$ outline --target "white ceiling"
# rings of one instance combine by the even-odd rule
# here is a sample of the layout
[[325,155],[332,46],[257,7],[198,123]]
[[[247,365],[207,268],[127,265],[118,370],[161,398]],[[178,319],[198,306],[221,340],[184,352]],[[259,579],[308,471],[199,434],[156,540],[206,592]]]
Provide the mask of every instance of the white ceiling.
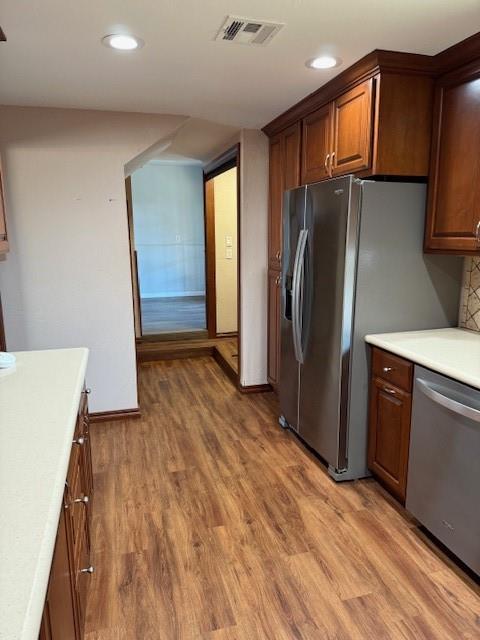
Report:
[[[305,68],[305,60],[326,51],[343,59],[342,70],[373,49],[378,48],[433,54],[474,33],[480,26],[480,0],[363,0],[229,0],[2,0],[0,6],[0,21],[9,41],[0,45],[0,102],[7,104],[71,107],[143,112],[184,114],[240,127],[259,127],[337,74],[338,70],[316,71]],[[286,26],[266,48],[213,41],[227,14],[285,22]],[[100,45],[101,36],[123,29],[145,39],[145,48],[135,52],[116,52]]]

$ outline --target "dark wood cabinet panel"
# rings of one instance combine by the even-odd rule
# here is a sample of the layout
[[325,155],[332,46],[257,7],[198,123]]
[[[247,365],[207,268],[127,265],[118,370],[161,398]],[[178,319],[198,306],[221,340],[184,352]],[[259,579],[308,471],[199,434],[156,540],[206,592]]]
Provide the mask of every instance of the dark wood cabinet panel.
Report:
[[52,563],[50,579],[42,622],[40,638],[47,640],[77,640],[77,633],[75,611],[75,596],[72,583],[70,551],[68,537],[68,521],[65,515],[66,509],[64,503],[61,510],[58,531]]
[[278,382],[280,362],[280,282],[281,275],[279,271],[275,270],[270,270],[268,276],[268,382],[275,388]]
[[372,138],[372,119],[373,111],[372,106],[373,84],[374,80],[371,78],[348,91],[335,100],[333,104],[333,127],[331,151],[332,155],[331,163],[332,167],[332,175],[336,176],[369,168],[371,164]]
[[302,160],[302,169],[301,174],[302,180],[302,184],[306,184],[322,180],[330,177],[330,163],[331,155],[330,144],[332,121],[331,108],[331,104],[327,104],[308,116],[303,121]]
[[91,465],[91,452],[88,416],[87,393],[85,390],[82,394],[65,486],[65,491],[47,594],[40,631],[40,640],[83,640],[87,591],[91,571],[90,560],[90,511],[93,492],[93,477]]
[[298,186],[300,182],[300,153],[301,131],[300,123],[297,123],[270,140],[269,169],[269,238],[268,251],[270,268],[280,269],[281,265],[282,239],[282,212],[284,191]]
[[[373,474],[380,479],[387,489],[401,501],[405,501],[408,465],[411,412],[411,380],[410,373],[412,365],[407,361],[377,349],[373,349],[373,356],[372,376],[370,390],[369,438],[368,451],[368,465]],[[388,370],[392,364],[396,364],[394,371],[398,371],[401,380],[409,389],[402,389],[383,378],[376,375],[380,365],[386,365]],[[389,356],[396,360],[388,360]]]
[[284,140],[283,135],[278,135],[270,141],[269,164],[269,235],[268,244],[269,266],[278,268],[280,267],[281,251],[281,219],[284,184]]
[[425,246],[426,250],[451,251],[461,253],[480,253],[480,155],[477,151],[480,147],[480,64],[461,72],[451,74],[439,81],[435,95],[434,129],[431,164],[432,169],[430,182]]
[[301,134],[301,127],[300,123],[296,123],[283,132],[284,146],[284,182],[283,187],[285,191],[296,187],[300,185],[300,156]]

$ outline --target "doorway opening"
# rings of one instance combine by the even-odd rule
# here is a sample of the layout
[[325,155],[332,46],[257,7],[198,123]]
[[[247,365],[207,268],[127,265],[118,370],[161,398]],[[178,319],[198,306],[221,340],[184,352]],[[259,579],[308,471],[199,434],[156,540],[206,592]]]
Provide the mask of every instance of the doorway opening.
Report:
[[209,339],[223,338],[217,347],[221,355],[238,376],[239,370],[239,244],[239,181],[238,148],[233,157],[205,174],[205,227],[206,249],[207,299],[207,322]]
[[178,162],[155,160],[149,162],[125,180],[126,189],[137,356],[140,361],[211,354],[236,384],[239,380],[239,256],[240,234],[239,197],[240,191],[239,144],[206,166],[199,161],[182,164]]
[[157,161],[152,161],[133,173],[127,180],[126,186],[131,248],[135,275],[133,284],[136,299],[137,338],[148,339],[179,339],[191,336],[200,338],[207,336],[206,312],[204,216],[203,197],[203,170],[200,162],[192,162],[185,164]]

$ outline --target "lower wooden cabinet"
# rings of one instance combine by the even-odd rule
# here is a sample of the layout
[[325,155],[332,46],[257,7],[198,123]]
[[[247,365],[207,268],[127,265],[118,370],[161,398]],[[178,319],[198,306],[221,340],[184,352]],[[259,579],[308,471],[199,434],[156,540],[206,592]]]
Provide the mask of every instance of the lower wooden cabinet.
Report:
[[40,635],[40,640],[53,640],[58,638],[64,640],[77,640],[77,624],[75,614],[75,595],[72,583],[70,549],[68,530],[69,524],[67,515],[67,496],[65,495],[60,515],[59,524],[51,570],[49,583],[42,620]]
[[[412,365],[408,362],[374,348],[372,374],[370,389],[369,444],[368,449],[368,466],[372,472],[392,494],[402,502],[405,502],[408,464],[411,412],[411,376],[406,376],[406,372],[411,370]],[[392,378],[399,380],[403,383],[404,389],[391,383]],[[383,377],[376,375],[380,364]]]
[[268,277],[268,365],[267,372],[269,382],[275,389],[279,378],[280,358],[280,283],[281,273],[277,270],[269,270]]
[[58,530],[40,633],[40,640],[81,640],[84,635],[85,613],[88,584],[93,568],[90,563],[91,546],[90,541],[90,530],[91,508],[93,497],[93,481],[87,399],[87,393],[83,392],[73,442]]

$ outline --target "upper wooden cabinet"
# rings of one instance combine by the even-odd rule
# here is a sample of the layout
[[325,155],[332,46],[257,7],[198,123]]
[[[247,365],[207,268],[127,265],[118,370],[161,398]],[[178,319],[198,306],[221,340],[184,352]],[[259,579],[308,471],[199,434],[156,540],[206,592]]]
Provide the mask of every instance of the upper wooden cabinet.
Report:
[[373,79],[369,79],[342,95],[334,101],[332,111],[333,125],[330,162],[332,175],[336,176],[369,168],[371,162],[372,132],[372,107]]
[[426,251],[448,252],[466,254],[480,252],[480,68],[480,64],[476,63],[460,71],[454,72],[440,79],[437,85],[435,100],[433,138],[425,245]]
[[303,118],[302,151],[302,183],[305,184],[354,172],[361,177],[376,176],[424,176],[428,174],[431,111],[433,91],[433,81],[427,76],[408,76],[388,74],[378,75],[362,82]]
[[2,168],[0,163],[0,254],[6,253],[8,250],[8,244],[6,224],[5,213],[5,204],[3,184]]
[[330,177],[330,146],[332,115],[331,104],[327,104],[303,119],[302,175],[302,183],[305,184],[322,180]]
[[298,123],[286,129],[270,140],[269,171],[269,242],[268,246],[269,260],[269,266],[274,269],[280,269],[281,263],[282,239],[282,208],[284,191],[298,186],[300,181],[300,124]]

